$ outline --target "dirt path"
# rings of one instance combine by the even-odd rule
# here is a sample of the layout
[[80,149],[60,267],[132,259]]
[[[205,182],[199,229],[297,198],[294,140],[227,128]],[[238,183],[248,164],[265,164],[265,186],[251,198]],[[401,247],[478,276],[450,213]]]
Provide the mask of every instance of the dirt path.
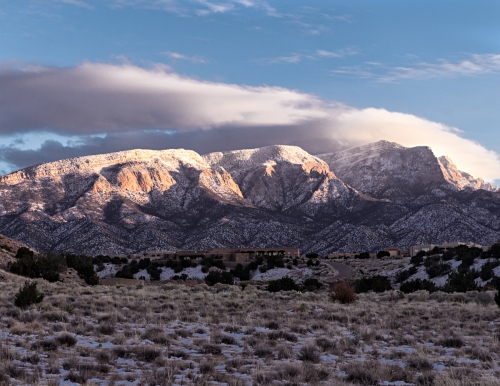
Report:
[[325,261],[325,263],[330,265],[333,268],[338,271],[339,275],[335,276],[335,279],[349,279],[354,276],[355,272],[353,268],[344,264],[336,262],[330,261]]

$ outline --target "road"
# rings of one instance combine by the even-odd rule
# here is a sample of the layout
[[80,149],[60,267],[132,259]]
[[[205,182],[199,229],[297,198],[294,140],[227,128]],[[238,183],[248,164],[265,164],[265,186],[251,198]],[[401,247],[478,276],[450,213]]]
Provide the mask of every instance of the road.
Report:
[[337,279],[348,279],[354,276],[355,272],[353,268],[344,264],[336,262],[330,261],[326,261],[324,262],[328,264],[336,270],[337,270],[339,274],[334,278]]

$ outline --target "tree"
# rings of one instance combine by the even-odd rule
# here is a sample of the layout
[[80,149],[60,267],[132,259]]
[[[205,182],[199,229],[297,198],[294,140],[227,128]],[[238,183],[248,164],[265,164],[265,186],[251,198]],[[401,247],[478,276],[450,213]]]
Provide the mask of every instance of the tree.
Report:
[[355,281],[355,287],[356,293],[361,293],[371,291],[378,292],[382,292],[387,291],[392,289],[391,283],[387,277],[378,275],[372,277],[359,279]]
[[33,258],[35,253],[28,248],[26,247],[20,247],[17,251],[15,258],[29,257]]
[[449,276],[445,286],[444,287],[445,292],[461,292],[474,291],[478,290],[478,286],[475,282],[475,278],[473,273],[468,271],[469,272],[452,272]]
[[212,271],[205,277],[205,281],[207,285],[212,286],[218,283],[227,284],[233,284],[234,280],[233,275],[229,272]]
[[37,283],[35,282],[26,281],[23,287],[19,289],[18,293],[16,293],[15,298],[15,305],[20,308],[25,308],[33,304],[36,304],[42,302],[44,295],[40,293],[37,289]]
[[377,258],[389,257],[390,255],[391,254],[387,251],[383,250],[384,251],[379,251],[377,254]]
[[267,290],[270,292],[289,291],[291,290],[298,291],[299,289],[298,285],[294,282],[294,280],[288,277],[284,277],[284,278],[276,280],[270,281],[268,285]]

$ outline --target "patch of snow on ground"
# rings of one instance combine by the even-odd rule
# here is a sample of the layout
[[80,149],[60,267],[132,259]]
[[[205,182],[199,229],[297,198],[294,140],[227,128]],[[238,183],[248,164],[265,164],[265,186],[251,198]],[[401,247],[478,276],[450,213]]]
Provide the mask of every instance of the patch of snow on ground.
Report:
[[180,276],[184,274],[186,274],[189,280],[190,279],[204,279],[207,275],[209,273],[205,273],[201,272],[202,266],[199,266],[195,267],[191,267],[183,269],[180,273],[175,273],[173,269],[169,268],[161,268],[162,270],[160,277],[160,280],[169,280],[176,275]]
[[144,277],[145,280],[149,281],[150,279],[150,274],[146,271],[148,270],[144,269],[140,271],[133,275],[134,279],[139,279],[140,277]]
[[263,273],[259,271],[256,272],[252,278],[252,280],[261,281],[277,280],[286,277],[291,277],[292,270],[291,270],[287,268],[273,268]]
[[[101,271],[96,273],[100,279],[115,277],[116,272],[117,272],[122,268],[120,267],[110,263],[104,263],[104,269]],[[94,265],[94,270],[96,270],[98,266]]]
[[251,280],[260,281],[264,281],[277,280],[285,277],[289,277],[295,280],[302,280],[309,277],[313,277],[313,270],[309,268],[294,268],[290,269],[286,268],[273,268],[263,273],[259,271],[256,271]]

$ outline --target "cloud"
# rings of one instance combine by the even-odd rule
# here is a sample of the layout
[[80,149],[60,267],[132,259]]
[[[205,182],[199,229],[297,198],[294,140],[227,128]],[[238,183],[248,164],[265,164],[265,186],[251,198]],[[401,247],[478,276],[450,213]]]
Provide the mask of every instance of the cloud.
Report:
[[387,66],[380,63],[367,62],[364,66],[344,67],[334,70],[333,73],[350,75],[358,77],[369,78],[374,78],[382,82],[391,82],[406,79],[421,79],[444,78],[467,76],[474,76],[500,72],[500,54],[472,54],[467,59],[456,62],[441,59],[434,63],[421,62],[408,66]]
[[347,48],[334,51],[318,50],[312,54],[292,53],[288,55],[278,56],[279,57],[262,58],[257,61],[262,62],[260,63],[275,64],[284,63],[295,64],[299,63],[303,60],[318,60],[328,58],[342,58],[344,57],[358,54],[358,51],[352,48]]
[[83,1],[79,0],[56,0],[62,3],[76,6],[89,9],[90,9],[94,8],[89,4]]
[[316,54],[320,57],[325,57],[330,58],[328,57],[337,58],[342,58],[344,57],[358,54],[357,50],[350,48],[346,48],[348,49],[343,49],[335,51],[317,50]]
[[190,56],[174,52],[167,51],[162,53],[161,54],[177,60],[184,60],[189,61],[195,63],[204,63],[206,62],[205,58],[204,58],[200,56]]
[[325,113],[318,107],[324,103],[314,96],[278,87],[250,87],[219,83],[199,81],[166,71],[162,66],[148,70],[127,64],[117,65],[94,63],[85,63],[76,68],[58,68],[35,67],[18,70],[11,68],[0,69],[0,133],[26,132],[43,127],[49,127],[57,131],[74,134],[82,134],[134,130],[138,128],[156,128],[186,130],[232,125],[247,127],[267,124],[274,125],[286,125],[324,117]]
[[[115,65],[98,63],[86,63],[72,68],[51,68],[36,66],[26,68],[0,67],[0,141],[5,144],[0,148],[0,159],[16,168],[46,161],[86,154],[96,154],[135,148],[165,149],[182,147],[204,153],[215,151],[247,148],[278,144],[298,145],[313,154],[332,152],[384,139],[408,146],[430,146],[437,156],[448,155],[460,169],[490,181],[500,178],[500,162],[498,154],[473,141],[462,137],[459,130],[412,115],[372,108],[357,109],[294,90],[267,86],[255,87],[202,81],[175,74],[160,66],[150,69],[139,68],[130,64]],[[40,146],[26,147],[7,140],[15,133],[26,143],[31,143],[39,136]],[[58,136],[43,140],[43,133],[56,132]]]
[[[219,2],[204,0],[194,0],[190,2],[181,2],[177,0],[111,0],[112,7],[133,7],[147,9],[160,10],[175,13],[184,16],[194,15],[205,16],[212,14],[222,14],[234,11],[241,7],[248,8],[253,8],[263,10],[269,16],[280,17],[279,13],[265,1],[255,0],[228,0],[224,2]],[[80,1],[78,0],[66,0],[69,1]]]

